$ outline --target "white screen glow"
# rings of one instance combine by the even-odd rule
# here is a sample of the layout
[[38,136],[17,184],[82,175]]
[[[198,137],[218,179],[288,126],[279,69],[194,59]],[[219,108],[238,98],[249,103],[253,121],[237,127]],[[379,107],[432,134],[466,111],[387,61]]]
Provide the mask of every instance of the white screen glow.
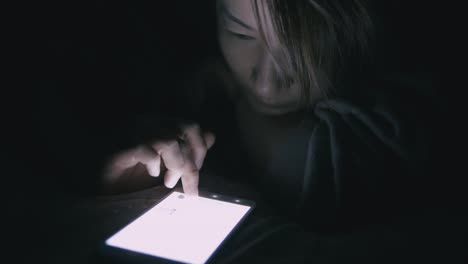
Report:
[[107,245],[141,253],[186,263],[205,263],[230,232],[249,210],[249,206],[221,201],[202,197],[189,197],[179,192],[173,192],[165,199],[114,235],[106,241]]

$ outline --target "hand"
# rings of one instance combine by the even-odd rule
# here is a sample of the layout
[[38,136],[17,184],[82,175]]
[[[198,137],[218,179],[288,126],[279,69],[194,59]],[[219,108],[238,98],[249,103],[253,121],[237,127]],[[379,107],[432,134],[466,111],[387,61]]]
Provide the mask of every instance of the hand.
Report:
[[[113,156],[108,164],[104,174],[104,181],[106,186],[118,185],[119,181],[124,178],[131,180],[135,180],[143,175],[148,175],[157,177],[164,172],[164,183],[166,187],[173,188],[181,178],[184,192],[189,195],[198,195],[199,171],[203,165],[208,150],[212,147],[215,142],[215,135],[209,132],[203,132],[197,124],[180,126],[180,133],[176,134],[171,137],[164,137],[164,139],[156,139],[131,149],[126,150]],[[144,165],[142,167],[147,169],[139,169],[137,165]]]

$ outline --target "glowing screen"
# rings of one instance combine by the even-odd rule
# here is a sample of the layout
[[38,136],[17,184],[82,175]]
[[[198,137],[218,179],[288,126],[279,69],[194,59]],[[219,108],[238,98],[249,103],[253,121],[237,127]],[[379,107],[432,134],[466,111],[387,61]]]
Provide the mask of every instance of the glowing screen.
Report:
[[223,241],[249,210],[251,206],[238,204],[239,200],[228,202],[202,197],[190,197],[178,192],[173,192],[162,201],[111,237],[106,241],[107,245],[158,257],[188,263],[205,263]]

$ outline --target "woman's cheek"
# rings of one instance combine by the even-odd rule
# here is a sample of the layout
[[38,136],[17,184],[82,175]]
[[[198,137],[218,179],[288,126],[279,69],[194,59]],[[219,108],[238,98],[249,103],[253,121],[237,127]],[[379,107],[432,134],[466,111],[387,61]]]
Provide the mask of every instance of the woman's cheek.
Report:
[[255,52],[253,48],[241,43],[237,40],[227,37],[222,37],[220,40],[221,48],[226,61],[229,66],[233,72],[242,84],[246,86],[250,86],[250,76],[255,64]]

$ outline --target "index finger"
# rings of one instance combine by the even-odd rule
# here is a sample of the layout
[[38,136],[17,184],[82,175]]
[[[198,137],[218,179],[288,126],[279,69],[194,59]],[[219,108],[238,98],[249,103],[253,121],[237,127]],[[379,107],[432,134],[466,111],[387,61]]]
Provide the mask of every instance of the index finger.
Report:
[[185,141],[190,147],[190,154],[191,158],[195,163],[199,170],[202,166],[203,162],[206,155],[207,147],[204,139],[201,134],[201,128],[197,125],[189,125],[182,128],[183,130],[183,137]]
[[182,148],[182,152],[184,156],[185,160],[184,169],[181,178],[183,189],[185,194],[192,196],[198,196],[199,174],[199,170],[197,166],[194,161],[190,158],[190,150],[187,146],[183,146]]

